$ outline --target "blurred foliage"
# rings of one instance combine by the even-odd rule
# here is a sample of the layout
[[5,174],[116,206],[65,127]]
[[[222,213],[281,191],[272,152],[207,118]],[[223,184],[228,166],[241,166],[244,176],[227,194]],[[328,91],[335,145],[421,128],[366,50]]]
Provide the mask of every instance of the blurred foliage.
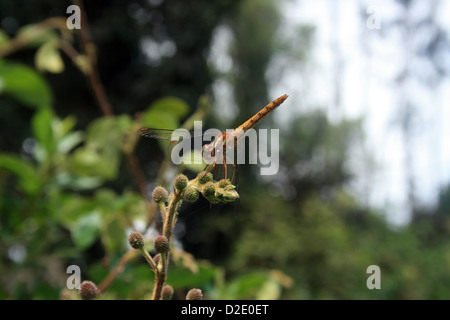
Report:
[[[155,180],[167,149],[153,141],[136,142],[136,127],[145,126],[171,129],[192,121],[196,104],[205,104],[201,97],[211,86],[213,72],[208,69],[205,56],[214,27],[227,22],[235,35],[231,55],[234,65],[230,76],[241,113],[237,123],[254,113],[250,108],[264,105],[269,100],[265,72],[273,56],[281,49],[287,50],[275,33],[282,17],[274,2],[250,0],[237,2],[217,1],[188,3],[184,1],[129,1],[126,7],[123,3],[86,1],[86,8],[97,53],[99,74],[117,115],[102,117],[85,78],[87,60],[83,53],[70,59],[60,45],[68,42],[77,50],[76,36],[61,27],[61,19],[45,20],[50,16],[63,16],[68,2],[56,1],[1,2],[0,61],[0,149],[0,299],[42,299],[77,298],[73,291],[65,289],[68,265],[75,264],[81,266],[82,278],[100,284],[128,250],[127,234],[146,221],[148,203],[138,191],[125,158],[134,151],[144,165],[143,170],[151,182]],[[352,179],[346,167],[350,146],[362,136],[360,120],[347,120],[331,123],[323,112],[316,111],[294,118],[281,129],[280,173],[271,180],[261,179],[242,165],[240,187],[241,201],[236,209],[226,207],[219,211],[202,208],[202,201],[181,210],[179,223],[184,232],[176,233],[180,244],[173,252],[168,281],[175,289],[175,298],[182,298],[191,287],[202,288],[208,299],[444,299],[449,297],[450,248],[447,240],[450,230],[450,187],[442,191],[438,208],[431,212],[425,209],[406,228],[394,229],[385,222],[382,213],[366,207],[347,191],[346,184]],[[130,260],[102,297],[106,299],[146,299],[151,297],[152,274],[144,258]],[[368,290],[366,268],[374,264],[380,266],[382,273],[381,290]],[[313,27],[299,28],[305,49],[294,54],[299,59],[306,59]],[[144,57],[140,47],[155,44],[159,55]],[[175,45],[175,51],[170,54],[161,49],[163,43]],[[11,52],[18,39],[21,47]]]

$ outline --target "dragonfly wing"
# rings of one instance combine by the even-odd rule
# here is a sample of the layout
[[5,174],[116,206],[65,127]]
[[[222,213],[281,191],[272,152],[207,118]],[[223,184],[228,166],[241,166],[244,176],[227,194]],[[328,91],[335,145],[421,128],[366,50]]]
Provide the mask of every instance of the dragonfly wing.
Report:
[[145,128],[141,128],[136,132],[140,135],[144,137],[158,139],[171,140],[172,134],[174,130],[165,129],[161,129],[147,128],[143,127]]
[[189,138],[202,138],[204,131],[198,131],[200,132],[190,130],[180,129],[175,130],[165,129],[161,129],[149,128],[143,127],[145,128],[141,128],[136,132],[140,135],[148,138],[159,139],[169,140],[173,140],[172,137],[176,140],[181,137],[185,137],[189,136]]

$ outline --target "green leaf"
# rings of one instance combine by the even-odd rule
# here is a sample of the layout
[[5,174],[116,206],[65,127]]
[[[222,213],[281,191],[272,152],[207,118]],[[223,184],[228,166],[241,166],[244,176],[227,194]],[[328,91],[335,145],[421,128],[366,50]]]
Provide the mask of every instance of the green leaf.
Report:
[[70,152],[74,147],[81,143],[84,139],[84,135],[82,132],[79,131],[68,134],[61,139],[58,144],[58,152],[62,154],[66,154]]
[[127,242],[127,235],[121,221],[119,219],[115,219],[107,223],[102,233],[102,242],[104,245],[107,252],[111,255],[115,254],[115,253],[123,251]]
[[42,148],[46,151],[47,155],[52,155],[55,147],[55,144],[52,127],[53,113],[51,109],[47,109],[42,109],[37,112],[32,119],[32,125],[33,133],[35,138]]
[[9,41],[9,38],[7,34],[2,30],[0,28],[0,47],[4,46],[5,44],[6,46]]
[[17,38],[20,38],[20,41],[32,47],[36,47],[40,46],[45,43],[55,39],[58,39],[58,35],[56,31],[47,27],[38,26],[35,24],[30,24],[22,27],[17,33]]
[[77,175],[99,177],[107,179],[111,179],[114,178],[117,172],[117,163],[116,156],[108,157],[101,149],[97,149],[92,146],[88,145],[77,149],[74,154],[70,159],[70,171]]
[[68,229],[71,230],[75,228],[81,219],[86,213],[91,212],[95,209],[95,205],[90,198],[80,196],[74,193],[59,193],[58,196],[50,198],[52,208],[58,208],[55,211],[55,218]]
[[169,114],[176,118],[179,121],[189,113],[189,107],[187,103],[181,99],[174,97],[166,97],[159,99],[152,104],[151,103],[150,109],[154,111],[161,111],[165,113]]
[[94,211],[80,218],[75,225],[71,230],[72,238],[76,246],[81,249],[85,249],[94,243],[98,236],[101,225],[101,218],[98,212]]
[[7,94],[12,96],[13,98],[27,106],[37,108],[48,108],[51,106],[52,98],[52,94],[49,86],[45,80],[35,71],[29,67],[21,64],[9,62],[0,59],[0,94]]
[[255,299],[260,300],[276,300],[280,298],[281,292],[281,287],[279,283],[272,279],[267,279],[267,280],[261,287],[256,294]]
[[153,110],[149,110],[144,112],[142,117],[142,121],[145,126],[152,128],[171,129],[173,130],[179,128],[179,123],[176,118],[176,117],[171,114],[161,110]]
[[35,64],[37,69],[41,71],[46,71],[54,73],[61,73],[64,69],[64,63],[60,55],[58,48],[58,42],[55,38],[55,40],[49,41],[44,44],[40,47],[36,53],[35,58]]
[[130,116],[124,115],[116,117],[107,117],[101,118],[91,123],[86,134],[86,142],[84,146],[76,150],[73,157],[71,157],[70,162],[71,171],[77,174],[108,179],[115,179],[119,168],[121,157],[121,143],[126,133],[130,130],[131,124]]
[[4,154],[0,154],[0,168],[8,171],[14,174],[18,178],[18,182],[20,189],[28,194],[35,194],[39,191],[42,186],[41,180],[33,166],[19,157],[15,155]]
[[86,190],[93,189],[99,187],[103,183],[103,179],[98,177],[88,176],[77,175],[71,174],[65,171],[58,173],[55,177],[53,181],[58,187],[69,188],[76,190]]
[[151,104],[149,108],[143,113],[142,120],[144,125],[148,127],[154,128],[171,129],[175,129],[179,127],[180,122],[182,118],[186,116],[189,111],[189,106],[182,100],[178,98],[172,97],[166,97],[158,100]]
[[257,294],[261,293],[261,289],[266,282],[269,277],[269,274],[264,272],[252,272],[239,277],[228,282],[227,286],[224,289],[223,295],[222,299],[254,299]]
[[187,269],[178,265],[172,265],[168,276],[167,282],[177,288],[185,288],[200,287],[209,284],[213,283],[216,276],[217,271],[216,267],[210,265],[205,263],[200,263],[198,272],[194,273]]

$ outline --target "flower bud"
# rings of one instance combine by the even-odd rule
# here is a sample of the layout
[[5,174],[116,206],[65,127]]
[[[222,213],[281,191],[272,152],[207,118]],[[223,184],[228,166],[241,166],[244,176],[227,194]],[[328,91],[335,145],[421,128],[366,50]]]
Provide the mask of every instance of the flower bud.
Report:
[[230,181],[229,179],[223,179],[219,181],[218,182],[218,187],[220,188],[224,188],[232,183]]
[[161,256],[158,252],[158,254],[156,254],[153,258],[154,263],[155,263],[157,266],[160,260]]
[[89,281],[83,281],[80,286],[80,295],[83,300],[91,300],[96,298],[99,294],[98,288],[97,287],[93,282]]
[[215,197],[222,202],[231,202],[239,198],[239,194],[234,190],[227,191],[221,188],[217,188],[215,193]]
[[223,188],[225,191],[230,191],[236,189],[236,186],[235,186],[231,184],[228,185]]
[[204,197],[207,198],[215,194],[216,188],[214,183],[210,182],[208,182],[208,183],[204,185],[202,194],[203,194]]
[[201,290],[199,289],[190,289],[186,296],[186,300],[201,300],[203,299],[203,295]]
[[138,232],[132,232],[129,236],[128,241],[132,248],[137,249],[142,249],[144,246],[144,240],[142,234]]
[[210,172],[202,171],[197,176],[198,181],[200,184],[204,184],[213,180],[213,177],[211,173]]
[[175,187],[177,191],[181,192],[184,191],[187,186],[188,182],[188,178],[183,174],[178,174],[174,180],[174,187]]
[[208,182],[203,186],[202,193],[205,198],[212,203],[217,203],[220,201],[216,198],[215,194],[216,190],[216,184],[212,182]]
[[152,196],[155,202],[158,203],[162,202],[164,203],[168,201],[168,192],[164,187],[160,186],[159,186],[155,188],[152,194]]
[[169,251],[170,249],[170,247],[168,239],[163,235],[159,235],[159,236],[155,238],[154,243],[155,250],[159,253],[165,253]]
[[183,194],[183,198],[187,201],[191,202],[195,202],[199,198],[199,194],[198,189],[192,186],[190,186],[186,188]]
[[161,300],[171,300],[174,292],[173,287],[170,285],[165,285],[162,290],[161,296]]

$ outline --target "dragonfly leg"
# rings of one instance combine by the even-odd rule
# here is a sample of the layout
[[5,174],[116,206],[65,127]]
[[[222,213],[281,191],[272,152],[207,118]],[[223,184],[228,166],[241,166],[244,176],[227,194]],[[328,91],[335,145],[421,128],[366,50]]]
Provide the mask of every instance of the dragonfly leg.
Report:
[[[204,171],[207,171],[208,173],[214,170],[217,164],[216,163],[215,161],[213,164],[207,164],[205,167]],[[207,168],[210,166],[211,166],[211,169],[210,167],[208,171]]]
[[[226,157],[227,161],[230,161],[227,163],[230,163],[233,167],[233,173],[231,181],[232,184],[234,181],[235,174],[236,172],[236,166],[230,158]],[[227,178],[227,175],[226,176]]]
[[228,178],[227,171],[227,167],[226,158],[227,158],[225,154],[225,152],[222,157],[223,157],[223,162],[224,174],[224,178],[226,179]]

